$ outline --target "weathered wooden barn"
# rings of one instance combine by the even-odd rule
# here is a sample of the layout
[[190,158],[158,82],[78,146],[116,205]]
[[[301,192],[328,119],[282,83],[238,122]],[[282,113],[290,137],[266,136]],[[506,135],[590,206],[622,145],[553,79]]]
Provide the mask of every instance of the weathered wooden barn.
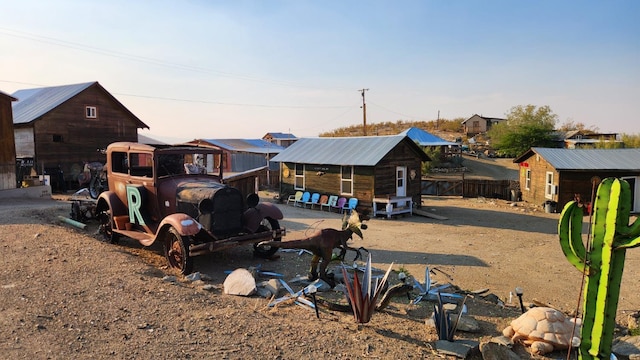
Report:
[[608,177],[617,177],[627,180],[631,186],[633,196],[632,201],[632,212],[640,212],[640,149],[576,149],[542,148],[533,147],[513,160],[519,164],[520,172],[519,177],[522,200],[539,205],[549,202],[556,204],[555,210],[560,211],[566,203],[573,199],[577,193],[585,203],[591,202],[592,184],[591,180],[595,177],[602,179]]
[[137,117],[97,82],[19,90],[11,95],[19,100],[13,103],[13,126],[15,137],[16,156],[25,159],[31,158],[38,173],[50,173],[52,187],[64,190],[68,184],[75,183],[78,174],[82,171],[84,162],[96,161],[105,162],[105,157],[99,150],[116,141],[138,141],[137,129],[149,127]]
[[301,138],[271,160],[280,163],[280,194],[285,198],[299,190],[340,196],[358,198],[359,204],[358,208],[371,209],[375,199],[387,199],[395,197],[410,198],[419,207],[421,196],[421,163],[430,159],[418,145],[406,135],[328,138]]
[[13,128],[12,102],[18,99],[0,91],[0,190],[17,188],[16,169],[16,161],[15,144]]

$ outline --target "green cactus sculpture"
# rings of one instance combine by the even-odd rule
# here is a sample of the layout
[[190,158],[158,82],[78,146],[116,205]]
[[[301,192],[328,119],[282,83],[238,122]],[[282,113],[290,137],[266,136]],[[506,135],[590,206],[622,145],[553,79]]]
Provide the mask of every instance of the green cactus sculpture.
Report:
[[585,274],[583,309],[583,318],[579,359],[610,359],[617,307],[624,264],[626,249],[640,246],[640,220],[636,219],[633,224],[629,225],[629,218],[631,202],[631,192],[629,184],[624,180],[613,178],[606,178],[599,185],[596,196],[591,229],[591,246],[585,247],[581,235],[583,213],[582,208],[574,201],[567,203],[561,213],[558,229],[561,248],[571,264]]

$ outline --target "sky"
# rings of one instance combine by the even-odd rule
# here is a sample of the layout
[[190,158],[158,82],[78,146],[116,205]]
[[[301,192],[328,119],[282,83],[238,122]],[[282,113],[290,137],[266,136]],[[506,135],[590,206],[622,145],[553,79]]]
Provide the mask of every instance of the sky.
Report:
[[0,91],[10,94],[22,89],[97,81],[150,128],[139,133],[172,143],[200,138],[260,138],[269,132],[291,133],[298,137],[311,137],[342,127],[363,124],[363,90],[365,96],[367,125],[385,122],[467,118],[475,114],[503,119],[515,105],[549,106],[561,124],[568,122],[580,123],[603,132],[640,134],[640,39],[640,1],[543,0],[535,1],[328,0],[318,1],[296,0],[201,0],[163,1],[97,0],[16,1],[0,0]]

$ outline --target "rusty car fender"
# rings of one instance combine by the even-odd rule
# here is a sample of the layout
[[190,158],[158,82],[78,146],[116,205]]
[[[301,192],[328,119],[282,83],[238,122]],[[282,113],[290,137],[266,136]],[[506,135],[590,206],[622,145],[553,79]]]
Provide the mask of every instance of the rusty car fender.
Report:
[[128,209],[124,203],[120,200],[115,192],[111,191],[105,191],[100,194],[97,200],[95,212],[97,214],[108,209],[111,209],[111,216],[128,215]]
[[156,238],[170,226],[175,228],[181,236],[192,236],[198,233],[202,229],[202,225],[192,217],[186,214],[182,213],[175,213],[165,217],[161,222],[158,228],[159,229]]
[[259,203],[254,207],[246,210],[243,215],[243,223],[245,224],[245,228],[251,232],[255,232],[264,218],[271,218],[275,220],[279,220],[283,219],[283,214],[281,210],[275,205],[271,203]]

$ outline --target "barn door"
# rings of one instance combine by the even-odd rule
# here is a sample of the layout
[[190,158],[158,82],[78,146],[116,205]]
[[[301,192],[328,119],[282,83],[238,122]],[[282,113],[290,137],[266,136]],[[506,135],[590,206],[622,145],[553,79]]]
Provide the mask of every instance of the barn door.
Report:
[[396,196],[402,196],[402,197],[406,196],[406,167],[399,166],[397,167],[396,168]]

